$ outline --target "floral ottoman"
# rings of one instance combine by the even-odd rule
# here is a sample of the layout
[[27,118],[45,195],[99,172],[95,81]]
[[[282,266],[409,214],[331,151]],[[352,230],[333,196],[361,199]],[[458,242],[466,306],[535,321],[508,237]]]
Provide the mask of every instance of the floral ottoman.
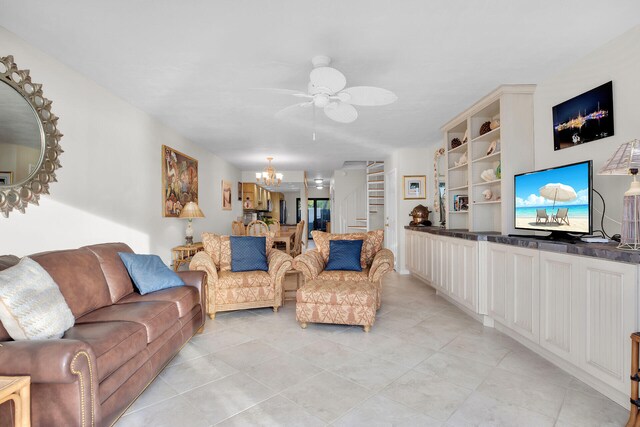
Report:
[[308,322],[353,325],[363,325],[365,333],[369,331],[375,320],[376,311],[378,306],[378,293],[376,284],[368,281],[343,281],[316,279],[308,282],[296,291],[296,318],[302,328],[306,328]]

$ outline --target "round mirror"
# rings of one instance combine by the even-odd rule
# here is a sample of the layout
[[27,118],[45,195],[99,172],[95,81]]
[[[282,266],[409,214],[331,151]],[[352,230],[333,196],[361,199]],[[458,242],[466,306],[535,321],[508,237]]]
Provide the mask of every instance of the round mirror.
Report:
[[36,112],[28,101],[23,97],[12,87],[5,83],[0,85],[0,187],[17,186],[24,183],[35,174],[40,165],[45,150],[44,132]]
[[42,85],[32,82],[28,70],[19,70],[14,62],[12,56],[0,57],[0,211],[6,218],[14,208],[23,213],[28,203],[37,204],[40,194],[48,194],[50,183],[56,181],[55,171],[60,167],[59,157],[62,151],[58,143],[62,135],[57,129],[57,118],[51,111],[51,102],[42,95]]

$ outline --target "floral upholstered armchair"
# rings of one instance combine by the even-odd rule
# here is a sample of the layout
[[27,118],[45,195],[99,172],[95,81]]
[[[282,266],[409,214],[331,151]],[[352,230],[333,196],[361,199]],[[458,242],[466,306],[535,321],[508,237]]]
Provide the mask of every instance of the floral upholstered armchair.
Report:
[[[377,230],[364,233],[334,234],[317,231],[312,231],[312,235],[317,248],[295,257],[293,264],[295,270],[301,271],[307,281],[318,279],[336,281],[368,281],[375,284],[379,295],[381,288],[381,282],[383,275],[394,270],[394,254],[389,250],[383,248],[384,230]],[[361,263],[362,271],[324,271],[329,257],[330,240],[363,240],[361,256]],[[381,300],[378,296],[378,306]]]
[[292,257],[279,250],[273,249],[272,235],[266,236],[266,247],[268,266],[268,271],[231,272],[231,249],[229,236],[223,236],[211,233],[202,233],[202,239],[204,251],[197,253],[190,262],[190,270],[199,270],[207,272],[207,313],[212,320],[216,313],[222,311],[267,307],[272,307],[276,313],[282,304],[283,294],[283,279],[286,272],[292,268]]

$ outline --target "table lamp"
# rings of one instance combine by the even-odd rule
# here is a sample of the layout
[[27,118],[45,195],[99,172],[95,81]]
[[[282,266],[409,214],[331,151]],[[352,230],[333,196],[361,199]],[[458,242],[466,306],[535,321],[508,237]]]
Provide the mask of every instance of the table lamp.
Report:
[[636,179],[640,168],[640,141],[635,139],[619,146],[612,156],[611,156],[597,174],[602,175],[633,175],[633,180],[629,188],[624,194],[621,237],[620,243],[617,248],[624,249],[636,250],[640,249],[640,182]]
[[178,218],[187,218],[188,222],[186,230],[186,245],[193,245],[193,237],[192,218],[204,218],[204,214],[196,203],[191,201],[187,203],[181,212]]

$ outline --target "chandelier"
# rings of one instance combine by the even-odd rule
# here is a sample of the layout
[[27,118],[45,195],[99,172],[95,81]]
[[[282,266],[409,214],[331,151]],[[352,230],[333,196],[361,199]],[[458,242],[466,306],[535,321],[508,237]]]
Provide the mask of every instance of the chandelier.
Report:
[[256,181],[266,186],[278,186],[281,184],[283,177],[283,173],[277,173],[275,169],[271,163],[274,157],[267,157],[268,163],[267,167],[265,168],[263,172],[256,172]]

